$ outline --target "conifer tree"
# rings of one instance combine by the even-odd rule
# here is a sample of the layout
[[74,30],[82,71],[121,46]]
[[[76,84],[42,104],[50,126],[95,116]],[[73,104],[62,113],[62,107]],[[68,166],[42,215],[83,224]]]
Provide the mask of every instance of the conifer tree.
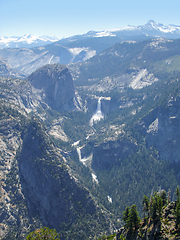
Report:
[[169,204],[171,200],[171,190],[169,188],[167,200]]
[[159,221],[162,214],[162,210],[163,204],[161,196],[156,192],[155,191],[153,198],[152,196],[151,205],[151,216],[154,222]]
[[142,209],[144,213],[144,217],[145,219],[145,214],[147,211],[148,214],[148,218],[149,216],[149,208],[150,202],[149,204],[149,199],[145,194],[142,201]]
[[180,223],[180,201],[178,202],[177,202],[175,211],[176,221],[176,228],[178,228],[178,226]]
[[180,193],[179,186],[177,186],[175,193],[175,194],[177,197],[177,202],[179,202],[180,198]]
[[167,194],[165,190],[162,190],[160,194],[160,195],[162,199],[162,203],[164,207],[167,203]]
[[128,228],[128,220],[130,211],[130,207],[129,209],[128,205],[123,213],[123,218],[122,216],[124,223],[125,221],[125,227]]
[[179,186],[177,186],[175,193],[175,194],[177,197],[176,208],[175,209],[176,223],[176,228],[178,228],[178,226],[180,223],[180,193]]
[[135,204],[133,205],[132,206],[129,213],[128,223],[128,227],[131,233],[132,231],[133,233],[133,229],[135,229],[135,231],[137,230],[139,225],[140,221],[139,213],[138,213],[136,205]]

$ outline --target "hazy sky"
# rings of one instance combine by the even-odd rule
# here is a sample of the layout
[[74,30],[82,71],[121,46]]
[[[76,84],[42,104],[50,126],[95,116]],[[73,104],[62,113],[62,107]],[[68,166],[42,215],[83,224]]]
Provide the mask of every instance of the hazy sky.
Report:
[[56,36],[60,38],[71,36],[77,34],[85,33],[91,30],[104,30],[121,28],[127,25],[135,25],[133,26],[144,25],[149,20],[154,20],[155,22],[162,23],[165,25],[171,24],[180,25],[180,0],[147,0],[108,0],[110,1],[102,0],[34,0],[0,0],[0,37],[5,36],[22,36],[30,33],[37,36],[47,35],[50,36]]

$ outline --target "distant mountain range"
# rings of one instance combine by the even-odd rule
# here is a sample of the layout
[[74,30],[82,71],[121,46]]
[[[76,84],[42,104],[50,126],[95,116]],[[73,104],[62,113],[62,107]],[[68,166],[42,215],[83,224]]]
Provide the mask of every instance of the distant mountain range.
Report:
[[127,36],[141,36],[143,35],[147,37],[149,36],[152,37],[174,38],[180,38],[180,26],[177,26],[172,24],[165,26],[161,23],[157,23],[153,20],[149,20],[145,25],[135,26],[125,26],[125,27],[113,30],[95,31],[90,31],[84,34],[72,36],[68,38],[64,38],[60,40],[59,38],[55,37],[44,36],[38,37],[29,34],[19,37],[1,37],[0,40],[0,48],[29,48],[41,46],[52,43],[53,42],[59,41],[63,46],[68,44],[72,44],[76,41],[81,41],[88,38],[104,38],[110,37],[113,39],[119,38],[123,39],[124,37],[125,41]]
[[78,36],[71,37],[71,39],[77,38],[77,39],[81,37],[79,36],[86,37],[109,37],[107,36],[114,37],[121,37],[129,35],[129,36],[136,35],[156,36],[157,37],[178,38],[176,37],[180,36],[180,26],[177,26],[172,24],[165,26],[164,25],[160,23],[156,23],[155,21],[151,20],[149,20],[145,25],[137,26],[131,26],[129,25],[122,28],[117,29],[113,30],[97,31],[89,31],[88,33]]
[[38,68],[47,64],[58,63],[67,65],[71,63],[82,62],[92,57],[101,53],[101,52],[117,43],[125,41],[139,41],[148,40],[154,38],[164,38],[173,39],[180,38],[180,26],[171,25],[165,26],[163,24],[155,23],[152,19],[144,25],[135,27],[136,26],[128,26],[120,29],[108,31],[91,31],[82,35],[77,35],[57,41],[58,39],[44,36],[38,38],[31,35],[27,35],[23,37],[1,38],[0,41],[0,46],[5,48],[0,49],[0,59],[3,66],[0,67],[0,76],[25,77],[29,75]]
[[52,37],[46,36],[37,37],[30,34],[26,34],[26,35],[20,37],[16,36],[8,37],[1,37],[0,40],[0,48],[30,48],[40,46],[44,46],[44,45],[60,40],[56,37]]

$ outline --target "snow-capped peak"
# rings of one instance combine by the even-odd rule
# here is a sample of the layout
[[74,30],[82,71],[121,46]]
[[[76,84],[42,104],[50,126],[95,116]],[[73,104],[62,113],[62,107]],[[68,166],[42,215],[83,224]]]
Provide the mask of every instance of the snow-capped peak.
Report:
[[151,29],[159,31],[163,33],[173,33],[177,32],[179,35],[180,31],[180,26],[170,25],[164,26],[164,25],[160,23],[156,23],[155,21],[151,20],[149,20],[144,26],[140,26],[143,27],[145,29]]
[[0,40],[0,47],[2,48],[9,47],[13,48],[11,47],[17,48],[24,47],[28,48],[29,47],[42,46],[46,44],[54,42],[59,40],[58,38],[54,37],[43,36],[39,37],[35,36],[31,34],[27,34],[21,37],[14,36],[12,37],[1,37]]
[[[87,38],[91,38],[93,37],[97,38],[110,37],[118,37],[121,39],[125,39],[129,36],[137,36],[144,35],[153,37],[174,38],[180,38],[180,26],[173,25],[171,24],[166,26],[160,23],[156,23],[155,21],[151,20],[149,20],[146,24],[138,26],[134,26],[128,25],[124,27],[117,29],[106,30],[98,31],[90,31],[85,34],[72,36],[68,38],[64,38],[63,41],[64,43],[65,41],[70,42],[80,40]],[[47,44],[60,40],[59,38],[46,36],[37,37],[30,34],[27,34],[22,37],[1,37],[0,40],[0,48],[20,48],[25,47],[23,48],[41,47]]]
[[149,20],[146,24],[138,26],[127,25],[127,26],[116,29],[107,30],[101,31],[90,31],[82,36],[87,37],[113,37],[121,35],[122,32],[124,34],[132,32],[132,36],[136,31],[138,35],[144,34],[153,36],[152,30],[154,33],[154,37],[158,37],[157,36],[161,37],[165,37],[164,33],[165,34],[180,34],[180,26],[170,25],[168,25],[166,26],[160,23],[157,23],[153,20]]

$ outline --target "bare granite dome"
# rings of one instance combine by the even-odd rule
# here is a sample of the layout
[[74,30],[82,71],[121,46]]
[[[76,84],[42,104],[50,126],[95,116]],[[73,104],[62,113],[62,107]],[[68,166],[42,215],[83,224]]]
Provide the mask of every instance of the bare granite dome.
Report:
[[73,100],[75,96],[75,92],[74,87],[73,80],[70,73],[68,69],[65,65],[55,64],[50,64],[42,67],[38,69],[34,72],[28,77],[28,81],[36,88],[42,90],[43,98],[46,103],[53,109],[59,111],[69,111],[74,110],[75,106]]

